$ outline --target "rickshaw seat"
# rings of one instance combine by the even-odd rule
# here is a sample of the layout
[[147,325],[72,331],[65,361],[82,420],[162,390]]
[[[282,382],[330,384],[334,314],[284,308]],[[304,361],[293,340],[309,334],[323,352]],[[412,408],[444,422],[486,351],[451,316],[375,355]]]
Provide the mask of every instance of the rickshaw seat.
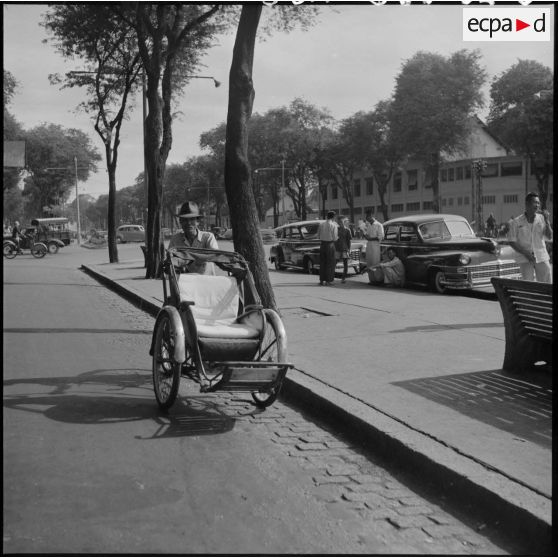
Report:
[[259,339],[263,325],[262,320],[246,318],[238,321],[240,296],[237,280],[233,277],[195,274],[191,274],[181,274],[178,278],[178,284],[181,301],[189,301],[194,302],[191,308],[199,338],[229,339]]

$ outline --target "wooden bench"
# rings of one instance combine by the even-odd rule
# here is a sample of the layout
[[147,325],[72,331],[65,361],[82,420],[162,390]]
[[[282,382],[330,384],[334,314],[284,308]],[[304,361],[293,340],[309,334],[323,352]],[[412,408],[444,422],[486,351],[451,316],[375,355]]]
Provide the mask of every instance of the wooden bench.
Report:
[[535,363],[543,361],[552,366],[553,293],[553,284],[500,278],[491,279],[503,313],[506,341],[503,369],[509,371],[518,371],[531,369]]

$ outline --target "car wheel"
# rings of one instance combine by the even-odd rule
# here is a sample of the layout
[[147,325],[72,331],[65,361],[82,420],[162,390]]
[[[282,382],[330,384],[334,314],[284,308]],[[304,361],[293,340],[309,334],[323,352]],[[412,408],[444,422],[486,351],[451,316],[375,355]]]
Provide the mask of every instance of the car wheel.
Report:
[[444,286],[441,281],[444,276],[443,272],[438,270],[439,271],[433,271],[430,276],[430,280],[429,282],[431,290],[440,294],[443,294],[447,292],[447,287]]
[[54,254],[58,253],[59,249],[59,246],[54,242],[52,242],[48,244],[48,251],[50,254]]
[[310,275],[315,273],[314,267],[311,258],[307,257],[306,257],[303,262],[303,266],[305,273],[310,274]]
[[116,239],[117,244],[120,243],[124,243],[124,241],[122,237],[121,236],[117,236]]

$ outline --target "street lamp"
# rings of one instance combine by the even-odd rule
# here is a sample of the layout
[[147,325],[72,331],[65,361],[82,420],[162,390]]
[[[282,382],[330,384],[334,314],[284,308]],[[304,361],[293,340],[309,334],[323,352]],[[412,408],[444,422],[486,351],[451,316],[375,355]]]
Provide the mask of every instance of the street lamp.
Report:
[[188,79],[208,79],[213,80],[215,88],[221,87],[220,86],[221,84],[222,83],[212,76],[184,76]]
[[[81,235],[80,214],[79,203],[78,180],[78,175],[77,156],[74,156],[75,183],[76,195],[76,211],[77,233],[77,242],[79,246],[81,243]],[[58,167],[56,168],[46,168],[45,170],[49,171],[54,170],[63,170],[67,171],[71,169],[64,167]],[[88,170],[88,167],[83,167],[79,170]]]
[[477,178],[476,188],[473,192],[476,203],[474,205],[476,210],[475,215],[475,220],[477,224],[477,231],[481,233],[483,226],[483,204],[482,195],[483,197],[482,188],[482,173],[487,167],[487,162],[483,159],[477,159],[472,162],[472,168]]

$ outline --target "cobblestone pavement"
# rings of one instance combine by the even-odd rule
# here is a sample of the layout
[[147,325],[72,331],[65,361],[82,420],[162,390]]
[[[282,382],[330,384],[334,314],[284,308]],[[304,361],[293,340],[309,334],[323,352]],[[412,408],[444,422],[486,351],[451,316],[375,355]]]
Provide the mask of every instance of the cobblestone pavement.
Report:
[[[352,446],[326,426],[306,416],[301,410],[293,408],[279,401],[264,411],[256,410],[246,394],[217,393],[200,395],[198,385],[186,380],[181,382],[179,397],[192,397],[194,409],[197,401],[203,400],[204,416],[197,422],[190,417],[184,422],[171,414],[161,418],[162,428],[157,435],[163,437],[179,436],[182,429],[216,428],[218,422],[233,424],[254,439],[269,460],[269,452],[279,452],[296,461],[308,493],[324,506],[333,519],[341,521],[344,529],[348,529],[365,552],[368,542],[382,540],[388,554],[420,554],[467,555],[508,554],[506,550],[492,542],[483,533],[483,525],[470,526],[443,509],[443,502],[430,501],[419,495],[357,447]],[[102,290],[102,298],[128,321],[132,329],[151,333],[155,319],[108,290]],[[134,335],[129,338],[130,342],[145,344],[146,337]],[[213,409],[215,420],[211,425],[207,420],[207,408]],[[146,382],[151,382],[151,378],[146,376]]]

